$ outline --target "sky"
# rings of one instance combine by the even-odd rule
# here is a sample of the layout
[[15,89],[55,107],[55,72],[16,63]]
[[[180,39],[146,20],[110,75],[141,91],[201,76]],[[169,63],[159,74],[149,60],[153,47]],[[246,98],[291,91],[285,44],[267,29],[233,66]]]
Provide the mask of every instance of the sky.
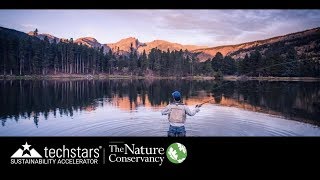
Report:
[[0,10],[0,26],[25,32],[34,31],[37,27],[40,33],[47,33],[60,38],[75,39],[82,37],[95,37],[101,44],[109,43],[113,43],[128,37],[135,37],[141,42],[148,42],[159,39],[182,44],[213,46],[243,43],[251,41],[260,40],[313,28],[320,27],[320,10]]

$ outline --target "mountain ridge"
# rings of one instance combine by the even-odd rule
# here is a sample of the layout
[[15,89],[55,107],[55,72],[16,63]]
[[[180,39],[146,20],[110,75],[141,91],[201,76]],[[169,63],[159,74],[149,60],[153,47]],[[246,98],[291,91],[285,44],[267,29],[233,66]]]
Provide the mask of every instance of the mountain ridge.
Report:
[[[109,43],[103,44],[99,42],[93,37],[86,37],[78,38],[75,42],[79,44],[81,43],[84,45],[95,48],[104,47],[104,51],[105,53],[111,50],[118,55],[129,55],[131,51],[131,45],[133,50],[138,52],[138,54],[142,54],[144,50],[148,54],[152,48],[157,48],[163,51],[167,51],[168,49],[171,51],[175,50],[179,51],[180,49],[187,50],[192,53],[195,53],[197,58],[201,61],[205,61],[212,58],[219,52],[224,56],[230,55],[234,58],[244,58],[245,54],[249,54],[249,49],[270,44],[286,41],[291,41],[295,39],[306,37],[311,35],[320,33],[320,27],[313,28],[301,31],[273,37],[265,39],[241,43],[209,47],[207,46],[189,45],[185,45],[177,43],[159,39],[144,43],[139,41],[136,37],[130,37],[122,39],[114,43]],[[58,38],[52,35],[48,34],[38,34],[39,39],[43,39],[46,35],[49,39],[51,43],[54,38],[60,40],[63,38]],[[32,32],[28,32],[29,35],[33,35]],[[248,52],[244,51],[248,49]]]
[[[237,51],[241,49],[246,49],[267,44],[270,44],[278,42],[287,40],[291,40],[298,37],[294,37],[299,35],[303,37],[308,35],[308,33],[315,33],[320,32],[320,27],[316,27],[316,28],[309,29],[302,31],[287,34],[273,37],[266,39],[247,42],[231,45],[225,45],[207,48],[193,50],[194,53],[200,52],[200,55],[198,55],[199,58],[203,60],[207,57],[210,58],[214,57],[217,52],[221,53],[225,56]],[[242,58],[245,56],[241,56]]]

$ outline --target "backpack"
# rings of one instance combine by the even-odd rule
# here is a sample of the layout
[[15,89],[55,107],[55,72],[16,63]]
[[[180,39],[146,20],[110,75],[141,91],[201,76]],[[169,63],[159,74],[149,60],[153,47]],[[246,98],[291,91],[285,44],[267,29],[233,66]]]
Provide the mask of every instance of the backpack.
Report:
[[169,121],[169,122],[176,123],[184,123],[186,120],[186,113],[185,109],[184,104],[180,103],[174,103],[176,104],[172,104],[171,113],[170,111],[169,118],[168,117]]

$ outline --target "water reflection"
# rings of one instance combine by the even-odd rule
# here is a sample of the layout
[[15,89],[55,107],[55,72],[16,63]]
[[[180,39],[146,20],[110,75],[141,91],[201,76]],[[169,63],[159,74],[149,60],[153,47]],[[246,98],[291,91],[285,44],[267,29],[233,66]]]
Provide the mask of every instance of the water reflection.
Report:
[[2,104],[0,110],[0,115],[2,126],[5,126],[7,121],[12,119],[16,121],[23,119],[33,119],[35,126],[39,125],[39,116],[42,115],[46,120],[49,114],[53,114],[54,117],[59,116],[68,116],[72,117],[75,112],[91,112],[96,110],[96,108],[108,105],[130,112],[137,110],[137,108],[142,107],[157,109],[166,105],[171,101],[171,92],[178,89],[182,92],[184,104],[185,103],[191,106],[214,97],[212,103],[224,106],[234,106],[252,111],[256,111],[284,116],[290,119],[294,119],[319,125],[320,106],[320,91],[319,82],[291,82],[245,81],[241,82],[207,81],[169,80],[74,80],[70,81],[50,80],[40,80],[36,81],[28,80],[18,80],[14,81],[0,81],[0,103]]

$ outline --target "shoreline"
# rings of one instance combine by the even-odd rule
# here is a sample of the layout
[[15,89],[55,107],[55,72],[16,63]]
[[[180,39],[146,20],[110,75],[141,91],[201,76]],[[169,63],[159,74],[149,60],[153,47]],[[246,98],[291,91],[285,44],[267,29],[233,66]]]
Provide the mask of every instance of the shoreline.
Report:
[[262,77],[257,77],[239,76],[225,76],[224,75],[223,80],[232,81],[258,81],[256,80],[261,81],[320,81],[320,78],[314,77],[276,77],[272,76]]
[[95,75],[87,74],[61,74],[57,75],[25,75],[21,76],[11,75],[0,75],[0,80],[86,80],[84,79],[93,80],[116,79],[141,79],[148,80],[169,79],[177,79],[198,80],[212,80],[216,79],[214,77],[198,76],[192,76],[194,77],[188,76],[183,77],[167,76],[169,77],[161,76],[140,76],[132,75],[134,76],[128,75],[113,75],[99,74]]
[[[92,80],[117,79],[141,79],[148,80],[171,79],[176,79],[197,80],[215,80],[215,78],[210,76],[192,76],[178,77],[170,76],[166,77],[160,76],[144,76],[118,75],[114,75],[100,74],[96,75],[86,74],[60,74],[58,75],[26,75],[22,76],[10,75],[0,75],[0,80],[83,80],[87,79]],[[259,77],[237,76],[225,76],[224,75],[223,80],[230,81],[250,81],[254,80],[263,81],[320,81],[320,78],[314,77],[275,77],[271,76],[265,77]]]

